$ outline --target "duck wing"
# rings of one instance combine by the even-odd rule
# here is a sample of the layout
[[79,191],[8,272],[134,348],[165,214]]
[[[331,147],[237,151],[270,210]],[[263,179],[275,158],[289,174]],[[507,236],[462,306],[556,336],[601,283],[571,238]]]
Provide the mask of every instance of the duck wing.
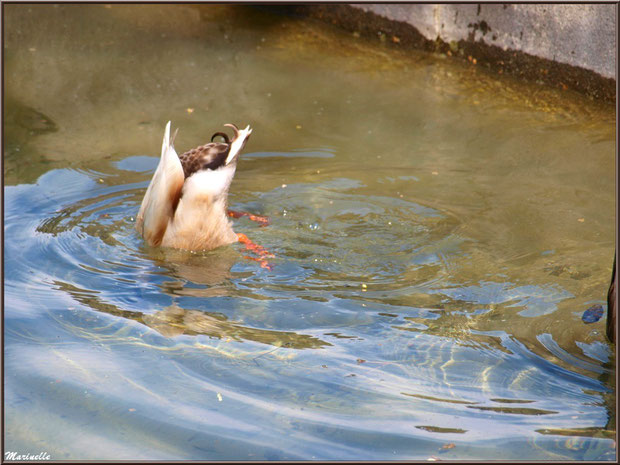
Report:
[[160,161],[143,199],[136,221],[136,228],[151,246],[157,246],[161,244],[163,238],[170,219],[172,219],[180,198],[184,180],[184,170],[170,138],[170,120],[166,125]]

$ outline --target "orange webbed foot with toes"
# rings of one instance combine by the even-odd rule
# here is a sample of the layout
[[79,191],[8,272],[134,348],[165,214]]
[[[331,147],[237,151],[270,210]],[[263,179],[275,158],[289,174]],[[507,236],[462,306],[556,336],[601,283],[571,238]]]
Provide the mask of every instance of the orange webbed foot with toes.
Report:
[[273,270],[273,264],[269,263],[268,258],[274,258],[273,254],[263,247],[255,243],[244,234],[239,232],[237,235],[239,242],[245,245],[246,249],[259,256],[258,257],[244,256],[244,258],[252,260],[259,262],[261,267],[269,270]]
[[262,227],[266,226],[270,224],[270,219],[265,216],[254,215],[247,212],[243,212],[228,210],[228,216],[234,218],[240,218],[245,216],[252,221],[257,222]]

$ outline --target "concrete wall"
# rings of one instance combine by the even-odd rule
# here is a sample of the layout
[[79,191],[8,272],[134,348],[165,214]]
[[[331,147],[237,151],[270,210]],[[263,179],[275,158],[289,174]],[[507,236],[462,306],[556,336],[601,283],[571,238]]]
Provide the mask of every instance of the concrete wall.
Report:
[[391,20],[407,23],[414,27],[428,40],[440,39],[447,43],[462,40],[498,46],[504,50],[512,50],[522,52],[538,57],[593,71],[606,78],[616,79],[616,18],[617,4],[606,4],[353,4],[354,8],[373,13]]

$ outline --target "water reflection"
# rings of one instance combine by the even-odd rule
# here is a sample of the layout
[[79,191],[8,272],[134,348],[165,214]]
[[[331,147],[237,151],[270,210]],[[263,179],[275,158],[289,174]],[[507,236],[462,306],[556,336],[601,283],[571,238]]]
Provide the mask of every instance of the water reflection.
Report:
[[[48,281],[53,291],[64,293],[80,305],[70,316],[54,312],[53,323],[89,340],[146,348],[150,351],[180,354],[181,359],[197,347],[210,349],[215,359],[208,362],[196,353],[199,370],[221,370],[220,357],[239,360],[245,373],[227,389],[252,389],[262,400],[264,369],[282,373],[278,363],[294,363],[293,377],[309,370],[327,385],[316,400],[309,393],[317,388],[304,376],[283,386],[283,397],[315,411],[349,415],[358,408],[360,395],[372,405],[393,404],[397,398],[411,402],[401,414],[413,418],[416,431],[450,437],[475,437],[501,417],[555,418],[552,422],[561,431],[567,415],[579,418],[579,411],[596,399],[610,399],[603,385],[591,377],[593,373],[609,377],[610,369],[567,352],[549,335],[535,339],[544,345],[542,351],[506,330],[506,318],[540,318],[558,311],[548,308],[571,298],[561,287],[527,286],[481,280],[475,285],[457,285],[448,278],[470,240],[454,233],[460,223],[449,214],[411,202],[395,202],[383,195],[363,196],[356,193],[364,184],[342,177],[315,184],[303,183],[249,195],[249,200],[232,205],[238,209],[266,211],[274,219],[269,228],[259,228],[241,219],[237,226],[265,243],[277,255],[274,271],[259,270],[254,263],[246,263],[233,247],[202,254],[146,247],[135,234],[132,213],[136,210],[148,178],[146,158],[134,157],[106,170],[54,170],[39,179],[38,184],[7,190],[11,230],[22,231],[21,240],[30,244],[25,257],[47,257],[54,265],[38,272],[41,297]],[[159,340],[142,331],[128,339],[128,326],[117,323],[89,326],[100,317],[80,316],[86,309],[137,323],[165,338]],[[27,261],[17,261],[20,243],[15,235],[5,254],[19,277]],[[468,426],[458,431],[449,426],[448,417],[466,418]],[[347,400],[334,403],[333,391],[354,389]],[[21,206],[35,204],[48,213],[41,215],[36,208],[24,215]],[[488,415],[489,425],[475,427],[480,417],[467,411]],[[370,254],[364,244],[372,242],[386,253]],[[600,438],[610,434],[599,425],[595,434],[577,437]],[[533,422],[531,431],[546,431],[550,423]],[[167,382],[149,389],[160,399]],[[584,344],[583,352],[598,357],[595,346]],[[410,240],[405,233],[417,229],[418,236]],[[319,356],[300,356],[308,348]],[[524,405],[504,406],[496,403],[528,403]],[[385,221],[399,223],[391,230]],[[559,357],[549,362],[549,352]],[[254,345],[271,346],[267,351]],[[403,255],[386,252],[398,249]]]
[[103,302],[97,295],[97,292],[79,288],[70,284],[56,281],[54,284],[58,290],[66,291],[78,302],[98,311],[140,322],[153,329],[165,337],[174,337],[182,334],[189,335],[203,335],[220,339],[225,339],[239,341],[248,340],[283,348],[302,349],[320,348],[331,344],[311,336],[291,332],[262,330],[243,326],[240,322],[229,321],[225,315],[218,313],[187,309],[174,305],[153,313],[146,313],[123,310],[114,305]]

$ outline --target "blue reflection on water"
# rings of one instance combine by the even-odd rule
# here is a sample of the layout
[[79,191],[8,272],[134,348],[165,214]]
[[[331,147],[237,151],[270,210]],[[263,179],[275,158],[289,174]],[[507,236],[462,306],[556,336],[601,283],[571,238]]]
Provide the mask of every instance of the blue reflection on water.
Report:
[[[133,218],[153,159],[133,156],[115,165],[129,174],[126,182],[111,184],[118,172],[103,179],[100,173],[66,169],[47,172],[36,184],[5,187],[5,349],[7,440],[17,446],[33,430],[55,457],[136,459],[283,460],[306,459],[425,459],[441,452],[442,457],[496,457],[497,447],[505,447],[505,458],[520,458],[520,449],[527,446],[529,458],[547,459],[561,453],[564,458],[609,457],[609,439],[579,436],[568,449],[560,436],[539,433],[551,429],[601,427],[608,415],[599,398],[608,388],[598,379],[565,369],[537,354],[504,331],[480,331],[472,328],[452,337],[441,325],[448,314],[445,303],[479,306],[462,312],[468,322],[489,314],[491,305],[522,308],[518,314],[534,318],[548,313],[571,294],[557,286],[519,285],[486,281],[464,286],[434,275],[415,283],[401,275],[425,267],[440,267],[458,251],[462,240],[446,227],[447,235],[434,235],[434,224],[451,219],[438,210],[398,199],[354,194],[361,182],[338,177],[316,185],[300,183],[273,190],[233,206],[267,205],[274,221],[267,230],[239,221],[237,230],[251,233],[277,255],[275,269],[268,272],[243,259],[235,247],[202,255],[147,249],[133,229]],[[566,353],[546,334],[538,338],[550,352],[572,365],[599,374],[609,370]],[[404,231],[417,231],[417,238],[398,242]],[[456,444],[457,456],[441,448],[447,443]],[[320,235],[306,225],[315,222],[321,226]],[[423,247],[434,242],[435,252]]]

